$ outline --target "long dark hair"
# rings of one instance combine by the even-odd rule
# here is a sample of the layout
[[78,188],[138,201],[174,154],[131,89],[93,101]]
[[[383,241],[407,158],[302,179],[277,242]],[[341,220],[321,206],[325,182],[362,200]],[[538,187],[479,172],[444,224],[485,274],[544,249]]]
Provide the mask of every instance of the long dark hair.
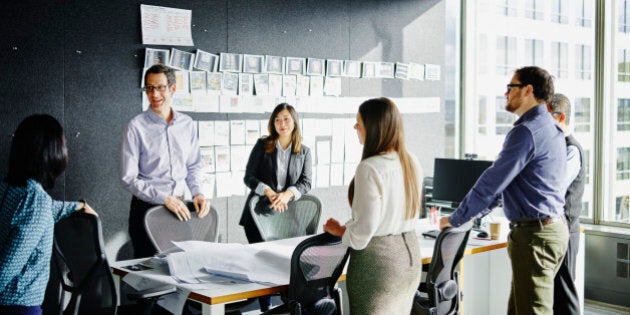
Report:
[[9,160],[9,168],[7,177],[7,181],[10,185],[17,186],[25,186],[28,178],[32,179],[38,182],[45,188],[52,188],[55,180],[65,169],[68,159],[67,154],[66,141],[63,133],[63,129],[59,122],[50,115],[42,114],[37,114],[25,118],[18,126],[13,136]]
[[[398,153],[404,176],[406,203],[406,218],[411,218],[415,217],[421,205],[420,192],[420,183],[418,183],[416,169],[411,157],[407,151],[404,142],[404,131],[402,118],[395,104],[390,99],[382,97],[368,100],[361,104],[359,108],[359,114],[365,127],[365,138],[361,161],[376,155],[383,154],[394,150]],[[350,184],[348,192],[348,198],[351,206],[354,195],[354,177]]]
[[270,135],[267,139],[265,145],[265,153],[270,154],[275,150],[275,143],[279,136],[278,132],[276,131],[274,122],[276,118],[280,112],[286,109],[290,114],[294,122],[294,128],[292,132],[291,139],[293,146],[292,153],[296,154],[300,152],[301,148],[301,143],[302,139],[297,111],[294,108],[294,107],[286,103],[279,103],[275,108],[270,116],[268,123],[268,131]]

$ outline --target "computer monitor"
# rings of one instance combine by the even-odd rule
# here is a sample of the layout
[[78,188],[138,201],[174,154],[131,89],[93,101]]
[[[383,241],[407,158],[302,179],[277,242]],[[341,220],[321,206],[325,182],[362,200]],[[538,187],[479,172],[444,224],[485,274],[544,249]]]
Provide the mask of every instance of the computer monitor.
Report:
[[464,160],[456,159],[436,158],[434,165],[432,201],[439,202],[451,203],[453,208],[456,208],[476,182],[480,175],[494,162],[481,160]]

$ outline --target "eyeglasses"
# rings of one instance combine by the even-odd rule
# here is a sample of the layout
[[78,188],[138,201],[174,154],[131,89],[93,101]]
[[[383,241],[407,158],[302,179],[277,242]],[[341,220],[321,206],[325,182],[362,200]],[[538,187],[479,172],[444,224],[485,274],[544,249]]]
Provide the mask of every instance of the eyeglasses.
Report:
[[150,86],[146,86],[141,89],[144,91],[150,93],[154,92],[156,90],[160,92],[165,92],[170,85],[170,84],[168,85]]
[[516,84],[508,84],[506,85],[507,89],[507,93],[509,93],[511,89],[511,88],[518,87],[523,87],[527,85],[525,84],[520,83]]

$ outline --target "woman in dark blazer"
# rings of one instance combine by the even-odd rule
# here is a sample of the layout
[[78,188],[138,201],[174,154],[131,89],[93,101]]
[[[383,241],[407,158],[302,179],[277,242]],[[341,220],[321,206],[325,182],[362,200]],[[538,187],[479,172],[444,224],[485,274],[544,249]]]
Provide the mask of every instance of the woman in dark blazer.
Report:
[[[302,144],[302,140],[297,113],[291,104],[281,103],[273,110],[268,123],[268,131],[270,136],[259,139],[252,150],[246,168],[244,182],[251,190],[246,202],[239,224],[243,226],[249,243],[255,243],[264,241],[251,216],[249,206],[250,199],[255,195],[264,196],[268,199],[270,208],[279,212],[286,210],[289,201],[298,199],[311,190],[312,161],[310,149]],[[271,300],[268,296],[259,298],[261,310],[265,311],[269,309]]]
[[281,212],[285,210],[289,201],[298,199],[304,194],[308,193],[311,188],[312,166],[312,159],[310,149],[301,143],[302,139],[297,113],[293,106],[286,103],[282,103],[276,106],[269,119],[268,130],[270,136],[259,139],[251,152],[246,168],[244,182],[251,190],[246,202],[239,224],[243,226],[249,243],[261,242],[262,238],[252,219],[249,208],[249,201],[254,195],[265,196],[269,200],[271,209]]

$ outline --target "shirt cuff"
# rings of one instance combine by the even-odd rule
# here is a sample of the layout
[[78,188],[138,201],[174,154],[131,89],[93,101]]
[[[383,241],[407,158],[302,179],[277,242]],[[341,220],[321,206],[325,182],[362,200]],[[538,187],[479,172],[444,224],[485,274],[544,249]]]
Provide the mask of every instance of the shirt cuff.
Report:
[[262,182],[260,182],[257,187],[256,186],[255,192],[257,195],[264,196],[264,190],[267,188],[271,189],[270,187]]
[[292,186],[291,186],[286,189],[292,192],[294,196],[294,199],[292,200],[297,200],[301,198],[302,194],[300,193],[296,187]]

